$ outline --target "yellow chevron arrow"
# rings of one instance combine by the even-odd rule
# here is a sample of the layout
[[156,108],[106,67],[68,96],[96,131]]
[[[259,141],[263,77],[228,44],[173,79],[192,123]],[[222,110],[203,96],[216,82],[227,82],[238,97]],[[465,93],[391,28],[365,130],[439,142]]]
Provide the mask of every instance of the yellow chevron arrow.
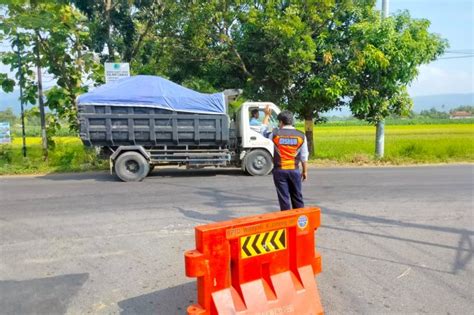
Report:
[[278,249],[276,248],[274,248],[273,244],[270,242],[273,236],[276,231],[272,231],[267,233],[269,234],[266,241],[266,246],[271,250],[269,251],[274,251]]
[[246,249],[247,247],[247,249],[251,254],[251,256],[255,256],[259,254],[253,249],[252,245],[254,241],[255,237],[259,236],[257,235],[259,234],[255,234],[250,236],[250,239],[248,243]]
[[285,230],[283,229],[277,231],[277,235],[275,239],[275,240],[276,245],[277,243],[278,249],[283,249],[285,248],[285,244],[283,244],[280,242],[280,238],[282,234],[283,234]]
[[260,235],[259,233],[257,240],[256,239],[257,243],[257,245],[256,243],[258,249],[259,249],[262,254],[267,252],[266,251],[266,250],[262,243],[262,241],[266,233],[261,233]]

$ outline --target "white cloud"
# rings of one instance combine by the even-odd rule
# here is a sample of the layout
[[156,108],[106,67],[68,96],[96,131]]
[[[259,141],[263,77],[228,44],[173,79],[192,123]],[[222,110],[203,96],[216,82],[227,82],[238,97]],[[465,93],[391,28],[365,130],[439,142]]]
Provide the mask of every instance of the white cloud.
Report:
[[472,67],[461,69],[458,67],[451,67],[435,63],[428,65],[424,65],[420,67],[419,75],[409,88],[409,91],[412,96],[422,95],[441,94],[464,93],[470,93],[474,92],[473,73]]

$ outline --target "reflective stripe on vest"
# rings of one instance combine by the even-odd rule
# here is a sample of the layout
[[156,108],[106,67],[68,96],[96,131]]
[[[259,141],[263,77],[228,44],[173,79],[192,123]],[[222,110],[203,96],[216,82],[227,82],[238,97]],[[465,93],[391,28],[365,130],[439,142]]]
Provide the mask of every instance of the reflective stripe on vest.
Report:
[[293,170],[297,169],[300,161],[300,149],[304,142],[304,134],[296,129],[280,129],[274,132],[273,141],[275,146],[274,161],[274,165],[275,169],[289,170]]

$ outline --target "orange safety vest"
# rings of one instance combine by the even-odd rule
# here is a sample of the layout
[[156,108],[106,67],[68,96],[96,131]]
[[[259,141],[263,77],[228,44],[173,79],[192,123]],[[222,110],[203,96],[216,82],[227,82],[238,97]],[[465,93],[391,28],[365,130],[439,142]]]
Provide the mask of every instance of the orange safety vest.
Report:
[[274,159],[274,168],[284,170],[293,170],[298,169],[298,166],[301,159],[301,155],[300,150],[303,144],[305,139],[305,134],[295,129],[286,129],[285,128],[274,131],[273,136],[273,142],[275,146]]

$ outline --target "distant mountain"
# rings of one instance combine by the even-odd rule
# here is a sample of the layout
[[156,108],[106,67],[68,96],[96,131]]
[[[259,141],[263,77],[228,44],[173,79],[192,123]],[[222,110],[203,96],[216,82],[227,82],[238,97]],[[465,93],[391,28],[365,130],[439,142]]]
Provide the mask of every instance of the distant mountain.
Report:
[[[434,107],[439,111],[449,112],[452,109],[460,106],[469,105],[474,106],[474,93],[470,93],[466,94],[445,94],[435,95],[417,96],[413,97],[414,105],[414,111],[418,113],[423,110],[428,110]],[[20,114],[20,104],[18,100],[19,96],[19,91],[15,91],[7,94],[0,91],[0,111],[4,110],[8,107],[12,107],[16,114]],[[342,108],[341,110],[331,111],[326,115],[330,116],[350,116],[351,114],[348,108]],[[28,105],[29,108],[32,105]]]
[[[462,106],[469,105],[474,106],[474,93],[469,93],[467,94],[446,94],[434,95],[418,96],[412,97],[414,104],[413,110],[417,113],[419,113],[423,110],[428,110],[434,108],[439,111],[448,112],[452,109]],[[336,110],[328,112],[325,116],[335,116],[344,117],[351,116],[351,111],[346,107],[344,107],[340,110]]]
[[414,105],[414,111],[418,113],[423,110],[428,110],[434,107],[439,111],[449,112],[452,109],[461,106],[469,105],[474,106],[474,93],[467,94],[449,94],[433,95],[419,96],[413,97]]

